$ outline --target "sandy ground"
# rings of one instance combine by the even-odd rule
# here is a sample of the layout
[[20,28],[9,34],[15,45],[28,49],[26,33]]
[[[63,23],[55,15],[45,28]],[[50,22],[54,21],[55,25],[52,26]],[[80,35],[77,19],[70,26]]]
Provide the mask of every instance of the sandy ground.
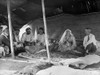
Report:
[[[34,56],[35,57],[31,59],[31,60],[23,58],[17,57],[16,59],[8,58],[1,58],[0,61],[0,75],[12,75],[13,73],[17,73],[16,72],[21,70],[28,66],[30,66],[34,64],[41,62],[39,61],[44,61],[45,62],[46,61],[46,57],[45,53],[43,54],[41,54]],[[60,61],[67,59],[65,58],[60,58],[63,56],[60,55],[59,57],[59,54],[55,55],[57,54],[52,54],[52,61],[54,61],[56,63]],[[89,70],[93,69],[91,70],[100,70],[100,63],[96,63],[98,64],[88,65],[85,69]],[[38,58],[35,58],[36,57]]]
[[[0,75],[10,75],[13,74],[14,72],[21,70],[25,67],[31,64],[31,63],[27,63],[27,61],[25,61],[25,59],[22,59],[22,58],[19,59],[18,57],[17,59],[12,59],[12,58],[2,58],[0,59]],[[22,59],[22,60],[21,59]]]

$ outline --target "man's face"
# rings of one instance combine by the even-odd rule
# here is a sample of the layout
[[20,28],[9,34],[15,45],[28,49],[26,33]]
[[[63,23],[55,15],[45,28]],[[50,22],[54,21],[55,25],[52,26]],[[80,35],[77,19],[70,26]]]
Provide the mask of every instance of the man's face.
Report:
[[19,31],[17,29],[16,34],[17,35],[19,35]]
[[39,34],[43,34],[43,30],[41,28],[39,31]]
[[66,36],[70,36],[70,32],[68,30],[66,33]]
[[27,29],[26,32],[28,34],[32,33],[31,32],[31,29]]
[[88,35],[92,32],[91,31],[90,29],[85,29],[85,34]]

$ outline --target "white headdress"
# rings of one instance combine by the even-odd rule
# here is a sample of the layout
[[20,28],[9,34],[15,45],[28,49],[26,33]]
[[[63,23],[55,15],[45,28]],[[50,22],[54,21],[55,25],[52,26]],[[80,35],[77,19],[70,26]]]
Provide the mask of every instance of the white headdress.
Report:
[[20,29],[19,36],[19,40],[21,40],[23,33],[25,33],[27,28],[31,28],[32,29],[30,25],[27,24],[25,25]]
[[69,31],[70,35],[73,36],[72,31],[70,29],[66,29],[63,34],[59,42],[59,43],[63,43],[66,35],[67,31]]
[[2,34],[1,35],[5,36],[7,39],[8,37],[7,36],[9,36],[7,35],[9,34],[4,31],[8,28],[7,27],[6,25],[1,25],[2,29]]
[[1,25],[2,29],[2,33],[6,28],[7,30],[7,26],[5,25]]

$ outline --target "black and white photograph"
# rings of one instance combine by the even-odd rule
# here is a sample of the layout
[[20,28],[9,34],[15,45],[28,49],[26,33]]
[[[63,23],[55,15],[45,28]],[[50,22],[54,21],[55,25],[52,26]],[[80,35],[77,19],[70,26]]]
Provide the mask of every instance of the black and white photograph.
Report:
[[0,0],[0,75],[100,75],[100,0]]

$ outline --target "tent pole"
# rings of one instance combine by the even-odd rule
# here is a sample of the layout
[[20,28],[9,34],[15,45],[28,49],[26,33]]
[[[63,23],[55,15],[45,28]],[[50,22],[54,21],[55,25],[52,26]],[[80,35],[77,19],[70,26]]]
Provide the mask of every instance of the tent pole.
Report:
[[10,0],[7,0],[7,7],[8,17],[9,29],[10,41],[10,45],[12,57],[13,59],[15,57],[14,54],[13,41],[13,36],[12,38],[13,34],[12,36],[12,31],[11,18],[10,5]]
[[42,8],[43,16],[44,27],[45,33],[45,40],[47,53],[48,59],[50,63],[51,58],[50,60],[50,58],[49,45],[48,39],[47,28],[46,18],[45,7],[44,0],[41,0],[42,4]]

